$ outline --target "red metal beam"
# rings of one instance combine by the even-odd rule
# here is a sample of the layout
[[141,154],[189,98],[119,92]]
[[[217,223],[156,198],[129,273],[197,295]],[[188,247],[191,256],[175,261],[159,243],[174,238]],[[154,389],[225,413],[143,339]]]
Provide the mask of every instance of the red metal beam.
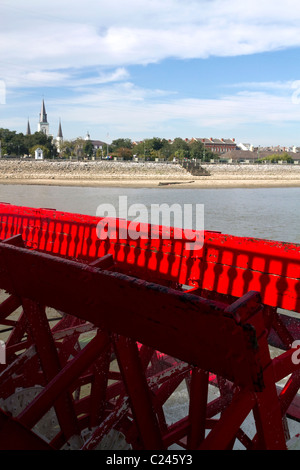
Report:
[[188,449],[197,449],[205,438],[206,418],[208,395],[209,375],[208,371],[202,370],[195,367],[192,372],[190,395],[190,410],[189,414],[190,418],[190,428],[188,436]]
[[[198,365],[201,369],[205,361],[205,367],[241,384],[252,386],[254,380],[259,388],[260,369],[256,361],[256,350],[247,347],[247,342],[255,332],[245,328],[230,315],[224,316],[220,305],[198,297],[166,288],[117,273],[105,271],[68,260],[57,258],[47,254],[34,252],[21,248],[0,243],[0,265],[3,269],[0,273],[0,282],[7,290],[23,297],[26,296],[36,302],[50,306],[90,322],[99,327],[131,338],[173,357],[180,357],[187,362]],[[204,331],[214,331],[213,346],[211,336],[206,335]],[[261,309],[260,303],[256,305],[257,311]],[[237,368],[236,357],[241,361]],[[232,335],[235,335],[236,341],[232,343]],[[207,350],[213,350],[207,358]],[[110,291],[114,295],[107,295]]]
[[[91,448],[129,412],[126,390],[129,397],[134,419],[127,436],[139,447],[138,436],[142,438],[142,447],[159,449],[178,440],[189,448],[230,448],[238,437],[248,448],[285,449],[282,415],[293,407],[292,401],[299,386],[299,365],[292,363],[292,352],[288,351],[271,361],[267,343],[268,332],[274,328],[287,349],[297,335],[298,323],[289,324],[271,308],[279,306],[300,311],[299,246],[261,240],[234,237],[206,232],[204,248],[196,254],[185,249],[185,240],[175,240],[172,234],[170,240],[140,240],[131,242],[122,239],[99,241],[95,229],[99,219],[47,210],[19,209],[1,205],[0,236],[12,237],[0,245],[0,285],[13,295],[2,307],[2,321],[6,322],[16,298],[25,298],[24,309],[29,327],[28,332],[36,346],[46,378],[45,389],[20,415],[21,423],[30,426],[62,395],[69,392],[70,384],[76,387],[92,382],[92,393],[83,400],[74,401],[77,416],[83,414],[79,425],[100,425],[84,448]],[[169,428],[164,419],[163,405],[174,389],[192,368],[189,417]],[[79,335],[87,326],[86,321],[94,327],[120,335],[116,348],[121,372],[110,371],[110,342],[101,343],[100,351],[93,341],[80,352],[76,349]],[[20,382],[15,373],[23,366],[27,372],[30,364],[35,365],[31,379],[40,377],[36,359],[29,350],[2,373],[1,391],[6,394],[9,389]],[[257,434],[252,442],[239,427],[249,410],[254,410]],[[50,331],[42,305],[50,306],[68,314]],[[207,404],[207,396],[209,371],[217,374],[220,398]],[[198,291],[185,293],[148,281],[152,279],[160,282],[182,283],[198,286]],[[11,336],[10,352],[19,351],[20,346],[11,339],[20,340],[25,330],[23,314]],[[186,367],[181,363],[155,362],[155,350],[186,362]],[[278,398],[274,383],[292,372],[292,377]],[[58,253],[57,257],[22,248],[23,240],[27,247]],[[214,299],[202,299],[201,293],[210,291]],[[112,409],[113,400],[120,395],[118,409]],[[70,256],[80,258],[82,263],[62,258]],[[32,343],[28,339],[22,346],[28,349]],[[108,378],[118,381],[108,386]],[[212,419],[220,411],[221,420]],[[66,435],[77,432],[73,426]],[[30,383],[30,377],[23,376],[25,383]],[[204,433],[211,428],[209,435],[205,440]],[[97,362],[92,368],[91,356]],[[236,386],[239,392],[231,398]],[[37,332],[42,321],[41,336]],[[51,360],[47,359],[46,351],[50,352]],[[137,279],[143,273],[146,280]],[[69,362],[70,354],[76,356]],[[163,372],[161,366],[170,368]],[[263,308],[262,302],[271,307]]]
[[38,396],[18,417],[19,421],[29,428],[33,427],[36,423],[48,410],[55,402],[66,389],[67,391],[69,387],[82,371],[86,370],[91,363],[96,360],[105,348],[109,344],[107,334],[100,332],[88,345],[55,376]]
[[223,413],[222,418],[213,428],[205,440],[199,445],[199,450],[225,450],[228,446],[236,436],[240,427],[244,420],[250,412],[255,404],[255,399],[252,393],[248,391],[244,391],[240,392],[237,392],[231,404]]
[[[24,312],[27,318],[30,330],[47,382],[49,382],[61,372],[61,366],[56,347],[51,333],[46,315],[45,309],[38,304],[30,300],[23,298],[22,301]],[[68,391],[66,391],[58,397],[55,403],[55,409],[61,428],[67,439],[74,435],[79,434],[79,429],[76,415],[74,411],[72,399]]]
[[143,442],[143,448],[147,450],[158,450],[163,448],[157,417],[155,413],[147,383],[140,360],[136,344],[131,339],[119,336],[114,341],[119,366],[123,377],[128,394],[131,406],[140,435]]
[[24,450],[28,451],[33,450],[35,451],[40,450],[53,450],[53,448],[40,437],[29,430],[24,426],[17,420],[5,413],[0,409],[0,430],[1,434],[0,445],[0,450],[8,451],[13,450]]
[[175,239],[173,230],[167,240],[162,239],[163,227],[151,228],[160,238],[131,240],[119,238],[119,228],[129,226],[127,222],[116,219],[116,239],[98,240],[96,227],[101,219],[97,217],[66,213],[53,210],[18,207],[7,204],[0,205],[0,220],[2,224],[1,239],[21,233],[26,245],[47,252],[89,261],[111,254],[119,267],[130,273],[130,269],[139,277],[150,280],[171,281],[181,284],[198,286],[210,290],[239,297],[251,290],[260,292],[264,304],[300,311],[300,281],[299,277],[300,265],[300,252],[299,245],[209,232],[204,233],[204,249],[195,252],[186,250],[184,232],[181,239]]

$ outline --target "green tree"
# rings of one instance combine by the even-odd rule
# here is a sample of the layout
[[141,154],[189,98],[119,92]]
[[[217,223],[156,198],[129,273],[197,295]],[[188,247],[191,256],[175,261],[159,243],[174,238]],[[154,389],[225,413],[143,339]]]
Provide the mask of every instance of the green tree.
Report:
[[75,154],[75,145],[73,141],[70,141],[66,140],[65,142],[64,140],[61,146],[61,156],[64,158],[69,158],[73,155]]
[[162,139],[161,139],[157,137],[153,137],[152,139],[149,139],[149,147],[154,150],[157,151],[162,150],[160,149],[164,146],[163,145]]
[[149,139],[144,139],[143,141],[139,142],[133,146],[133,154],[138,156],[139,158],[143,158],[144,156],[148,159],[152,160],[153,158],[158,157],[168,159],[171,154],[171,145],[169,141],[165,139],[161,139],[157,137],[154,137]]
[[179,149],[175,151],[174,155],[177,159],[182,160],[187,159],[189,158],[189,154],[188,150],[180,149],[179,147]]
[[123,148],[131,149],[133,148],[133,144],[131,140],[132,139],[124,138],[118,138],[120,139],[113,140],[110,146],[109,145],[109,150],[111,153],[115,153],[118,149]]
[[100,159],[102,158],[104,154],[103,149],[99,148],[100,149],[97,149],[96,153],[96,157]]
[[27,148],[24,141],[24,135],[21,133],[17,134],[16,131],[10,131],[9,129],[5,129],[1,128],[0,131],[0,137],[2,150],[2,154],[5,155],[21,156],[27,153]]
[[146,159],[150,159],[152,147],[152,139],[144,139],[144,155]]
[[94,148],[94,147],[91,141],[85,141],[84,145],[83,146],[83,151],[85,155],[89,158],[93,156]]
[[144,156],[144,141],[140,141],[142,142],[139,142],[133,146],[133,154],[140,158],[143,158]]
[[184,139],[180,138],[175,138],[171,146],[172,151],[172,155],[170,156],[174,156],[177,158],[189,158],[190,156],[190,152],[189,145]]
[[30,153],[30,148],[31,150],[34,146],[38,146],[40,147],[44,146],[47,150],[46,154],[47,154],[46,158],[52,158],[57,156],[57,149],[55,145],[53,143],[52,137],[48,136],[42,132],[35,132],[34,134],[30,135],[22,136],[24,137],[24,141],[27,149],[27,153]]
[[202,142],[194,140],[189,144],[190,150],[190,157],[193,159],[203,159],[204,154],[205,150],[204,144]]
[[267,162],[274,163],[278,163],[278,161],[285,161],[288,163],[293,163],[294,161],[292,157],[286,152],[282,152],[284,153],[276,153],[263,157],[260,158],[255,162],[260,163]]
[[160,150],[161,156],[162,156],[166,159],[168,159],[170,157],[171,153],[171,143],[166,139],[162,139],[162,146]]
[[81,138],[77,138],[74,142],[74,154],[76,155],[77,159],[82,158],[83,158],[84,154],[84,146],[86,141],[85,140]]
[[114,157],[116,157],[121,158],[125,160],[131,160],[133,156],[133,152],[131,149],[123,147],[119,147],[112,155]]
[[190,158],[193,159],[198,159],[204,161],[211,161],[209,160],[213,158],[215,159],[220,157],[217,154],[213,152],[209,149],[205,148],[204,144],[202,142],[194,140],[189,144],[190,148]]

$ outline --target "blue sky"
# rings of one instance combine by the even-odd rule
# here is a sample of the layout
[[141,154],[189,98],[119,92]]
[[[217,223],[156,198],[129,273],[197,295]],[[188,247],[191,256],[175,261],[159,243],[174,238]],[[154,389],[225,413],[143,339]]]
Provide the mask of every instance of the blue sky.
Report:
[[36,131],[42,99],[44,98],[51,133],[56,136],[60,118],[65,139],[84,137],[88,130],[92,138],[110,142],[119,137],[140,140],[154,136],[168,138],[214,137],[234,138],[238,141],[262,146],[269,145],[300,146],[300,3],[295,0],[252,0],[246,3],[235,0],[107,0],[54,0],[44,4],[39,0],[1,0],[0,60],[0,126],[25,133],[28,117],[32,132]]

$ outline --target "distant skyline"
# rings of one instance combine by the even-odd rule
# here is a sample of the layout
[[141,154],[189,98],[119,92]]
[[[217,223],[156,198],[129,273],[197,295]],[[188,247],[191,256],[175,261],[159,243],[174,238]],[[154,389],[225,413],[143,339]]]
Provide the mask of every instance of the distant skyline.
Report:
[[235,0],[125,0],[52,1],[46,4],[36,0],[1,0],[0,9],[1,22],[0,39],[0,127],[26,133],[28,117],[32,133],[37,131],[42,98],[45,102],[51,134],[57,135],[60,119],[65,139],[84,137],[88,131],[92,139],[108,142],[118,138],[137,140],[154,137],[170,139],[199,137],[230,138],[257,146],[300,146],[300,4],[295,0],[252,0],[246,4]]

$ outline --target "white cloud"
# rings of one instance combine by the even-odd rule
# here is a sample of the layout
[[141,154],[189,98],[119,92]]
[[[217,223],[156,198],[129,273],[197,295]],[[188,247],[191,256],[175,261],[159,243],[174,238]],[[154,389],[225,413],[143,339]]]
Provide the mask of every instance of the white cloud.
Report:
[[[181,99],[175,96],[171,97],[166,101],[148,98],[160,98],[162,92],[158,90],[156,94],[150,90],[139,89],[130,83],[126,83],[80,95],[74,101],[56,102],[57,111],[64,109],[64,122],[78,123],[84,120],[88,126],[103,127],[114,129],[116,137],[125,134],[135,138],[146,133],[157,135],[158,129],[163,129],[163,137],[177,137],[173,134],[175,129],[181,137],[183,132],[187,132],[186,137],[201,137],[201,135],[193,135],[198,128],[198,133],[206,134],[205,130],[225,128],[239,128],[239,126],[256,124],[283,125],[292,121],[299,122],[300,118],[300,105],[296,106],[292,99],[292,93],[285,96],[276,96],[267,92],[251,91],[240,92],[215,99]],[[166,129],[172,129],[172,135],[166,135]]]
[[274,90],[278,91],[280,90],[284,91],[294,89],[292,88],[298,87],[299,83],[298,82],[300,81],[294,81],[290,80],[292,81],[280,81],[258,82],[248,82],[234,83],[227,85],[228,87],[233,88],[255,89],[262,90],[260,89],[270,90]]
[[276,0],[252,0],[246,3],[235,0],[188,0],[184,2],[177,0],[167,0],[163,2],[155,0],[113,0],[109,2],[90,0],[84,2],[67,0],[63,2],[56,0],[42,6],[38,0],[29,0],[25,3],[21,4],[15,0],[2,0],[2,7],[4,19],[0,35],[0,51],[4,67],[2,74],[12,63],[29,69],[38,67],[43,70],[53,70],[91,66],[103,66],[120,67],[133,64],[144,64],[160,61],[169,57],[188,58],[204,58],[212,55],[221,56],[229,56],[275,50],[300,45],[300,3],[296,0],[287,0],[283,2]]
[[[248,90],[229,93],[217,99],[199,99],[195,98],[183,99],[176,95],[163,90],[154,90],[137,87],[132,82],[107,83],[100,87],[78,88],[73,98],[58,98],[46,101],[46,106],[50,128],[50,132],[56,133],[58,128],[58,116],[62,117],[63,132],[66,139],[84,135],[88,128],[92,137],[104,140],[108,131],[112,139],[120,137],[128,137],[134,139],[141,139],[146,137],[159,136],[167,138],[180,137],[238,137],[238,133],[254,125],[262,129],[268,125],[270,129],[282,129],[300,121],[300,103],[299,95],[300,83],[296,89],[289,89],[287,93],[274,94],[273,90]],[[0,127],[6,127],[14,129],[17,123],[20,127],[20,131],[25,131],[26,127],[27,112],[25,104],[23,122],[20,118],[14,119],[0,120]],[[30,118],[31,126],[34,131],[37,123],[40,103],[31,108],[36,109],[36,114]],[[284,139],[277,130],[277,135],[273,136],[273,143],[278,145],[278,139]],[[271,137],[266,133],[265,138],[265,143]],[[224,131],[225,135],[218,135]]]
[[31,71],[27,71],[24,67],[18,67],[14,69],[11,77],[9,77],[9,82],[10,88],[24,88],[41,87],[45,86],[50,87],[70,87],[74,88],[107,84],[107,83],[123,81],[129,78],[129,73],[123,66],[109,71],[96,71],[88,76],[82,76],[82,73],[75,69],[64,71],[57,71],[41,70],[37,68]]
[[25,83],[26,84],[32,86],[36,85],[43,86],[43,84],[47,85],[52,84],[50,85],[55,86],[65,82],[69,77],[66,73],[62,73],[51,71],[42,71],[38,70],[26,73],[23,75],[21,83],[23,87]]
[[[130,65],[156,63],[169,58],[188,59],[252,54],[300,46],[300,5],[298,0],[252,0],[248,2],[229,0],[113,0],[108,2],[103,0],[53,0],[41,6],[40,0],[28,0],[24,3],[16,0],[1,0],[2,20],[0,35],[0,79],[6,86],[8,96],[18,95],[18,90],[51,86],[76,92],[76,99],[70,99],[70,92],[64,100],[57,98],[51,102],[51,112],[60,117],[63,108],[64,121],[72,123],[81,122],[96,126],[100,125],[130,132],[154,132],[160,128],[171,129],[171,122],[185,123],[192,128],[206,129],[220,125],[230,127],[256,122],[280,123],[300,119],[299,88],[297,82],[285,82],[277,80],[270,82],[235,84],[237,90],[244,90],[214,99],[181,99],[164,88],[151,90],[136,86],[127,69]],[[5,109],[11,109],[9,102]]]

